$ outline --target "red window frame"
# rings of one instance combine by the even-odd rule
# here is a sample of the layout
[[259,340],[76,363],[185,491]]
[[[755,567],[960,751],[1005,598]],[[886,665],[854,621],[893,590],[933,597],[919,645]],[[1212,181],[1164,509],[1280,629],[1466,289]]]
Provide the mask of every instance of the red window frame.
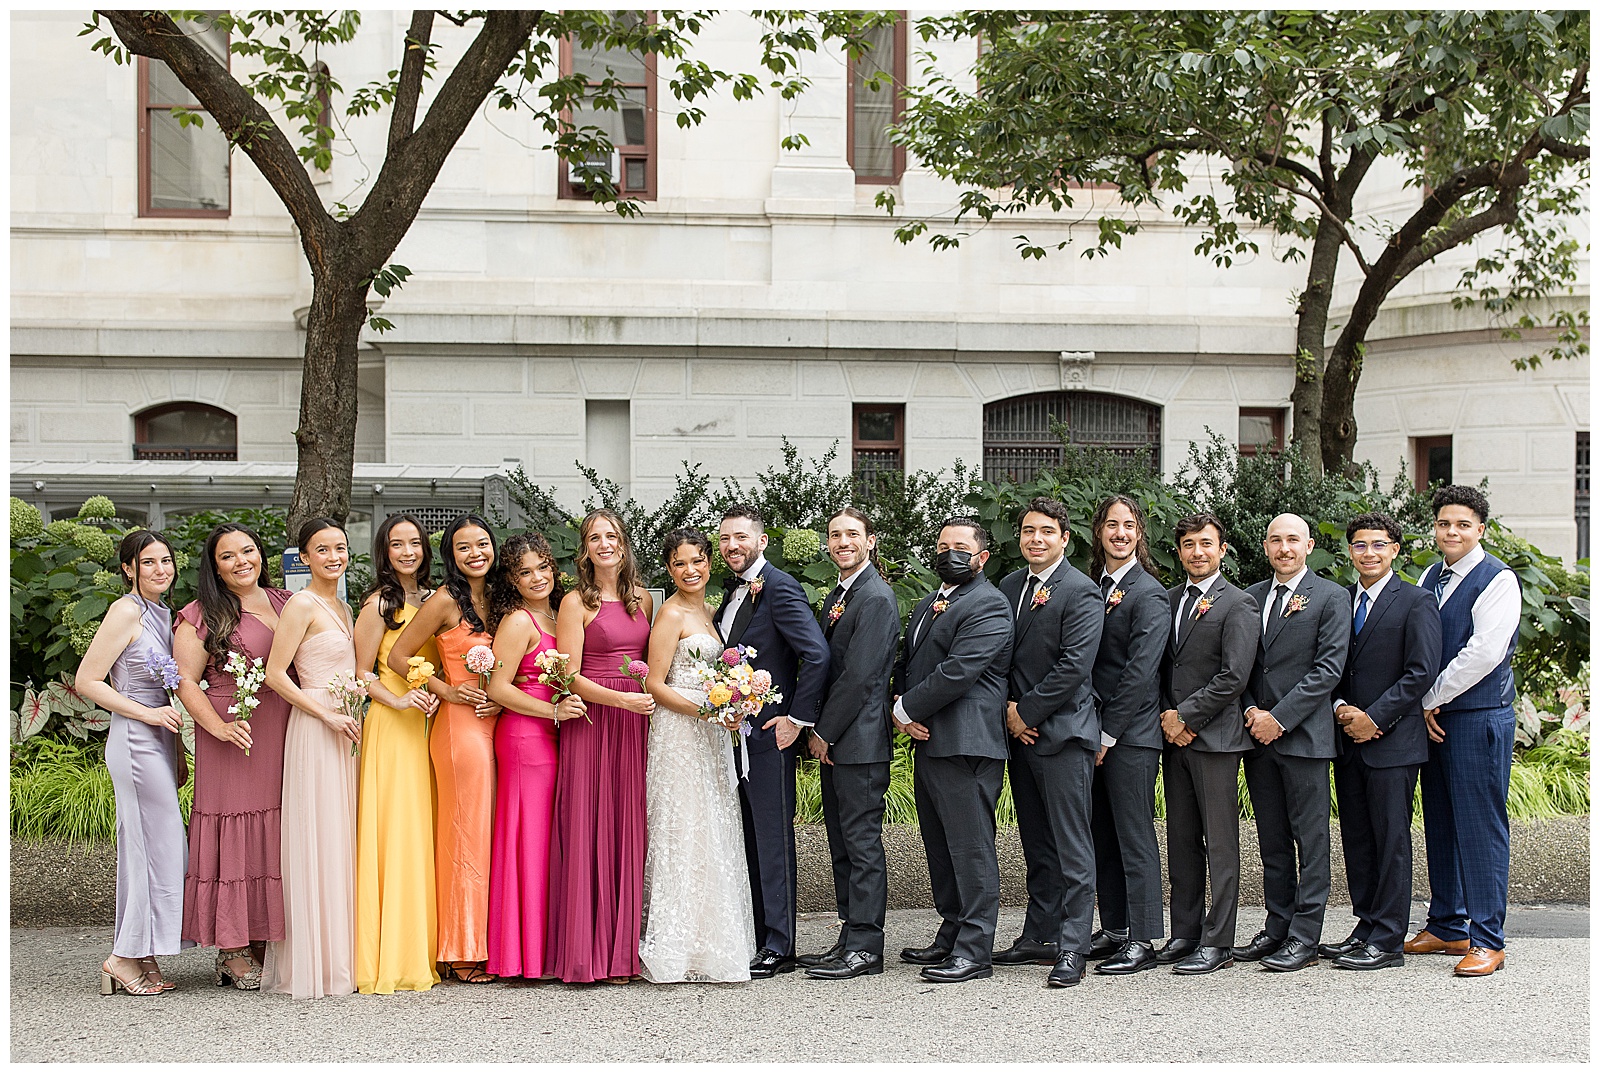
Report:
[[1413,439],[1414,486],[1419,491],[1426,491],[1430,483],[1427,462],[1428,454],[1433,448],[1442,447],[1451,449],[1451,476],[1445,480],[1448,484],[1453,478],[1453,435],[1418,437]]
[[[645,89],[645,143],[641,146],[613,146],[619,155],[620,163],[616,184],[619,195],[649,201],[657,200],[657,98],[656,57],[653,52],[643,56],[645,67],[645,84],[640,88],[638,83],[621,83],[624,87]],[[568,181],[568,162],[558,158],[557,197],[564,200],[592,200],[592,194],[582,186]],[[643,159],[645,163],[645,188],[641,192],[626,188],[627,162],[631,159]],[[561,40],[559,47],[560,76],[565,77],[572,73],[572,41],[570,37]],[[561,116],[564,121],[571,122],[570,109],[564,109]],[[655,22],[654,12],[647,14],[648,21]]]
[[[906,165],[906,154],[903,146],[895,145],[892,151],[892,175],[869,175],[856,170],[855,156],[856,138],[856,67],[866,57],[856,57],[847,63],[846,150],[847,162],[855,173],[855,183],[866,185],[894,185],[902,179]],[[893,122],[898,122],[903,115],[905,104],[904,88],[908,75],[908,24],[906,11],[898,11],[892,35]]]
[[[1238,415],[1240,419],[1248,417],[1269,418],[1271,422],[1272,434],[1272,447],[1281,452],[1285,446],[1285,411],[1278,408],[1240,408]],[[1246,443],[1241,439],[1238,445],[1239,453],[1245,457],[1255,457],[1258,453],[1258,443]]]
[[[136,67],[138,114],[137,128],[138,212],[139,217],[171,218],[224,219],[231,215],[232,191],[231,145],[229,151],[228,190],[228,207],[221,209],[178,209],[153,207],[150,203],[151,184],[150,169],[151,164],[149,115],[152,111],[179,108],[210,117],[203,107],[149,101],[149,75],[148,66],[152,61],[146,57],[138,56]],[[227,65],[231,71],[231,52],[226,48],[232,36],[227,34],[224,47]]]
[[[181,401],[154,406],[134,415],[135,428],[133,448],[133,459],[235,461],[238,457],[238,416],[217,406],[191,401]],[[149,439],[149,423],[151,419],[177,412],[196,411],[224,416],[233,423],[234,443],[230,449],[215,445],[175,444],[152,443]]]

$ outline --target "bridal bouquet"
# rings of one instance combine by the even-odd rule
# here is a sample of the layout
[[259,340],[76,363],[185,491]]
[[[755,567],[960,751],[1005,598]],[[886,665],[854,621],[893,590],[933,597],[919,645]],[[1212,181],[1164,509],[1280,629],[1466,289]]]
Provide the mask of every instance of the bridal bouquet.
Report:
[[[362,725],[369,703],[368,682],[352,672],[339,671],[329,682],[327,687],[335,703],[345,715],[355,720],[358,725]],[[351,756],[357,755],[359,749],[359,742],[353,741],[351,747]]]
[[[230,651],[223,670],[235,679],[234,704],[228,708],[228,714],[234,714],[237,720],[247,722],[260,701],[256,695],[265,678],[264,662],[260,657],[250,661],[239,651]],[[244,753],[248,757],[251,751],[247,748]]]
[[746,737],[752,732],[753,724],[763,708],[782,701],[784,696],[774,689],[771,675],[766,670],[754,670],[748,660],[757,654],[755,648],[741,645],[726,649],[714,660],[702,659],[696,669],[707,694],[706,702],[700,708],[701,715],[711,722]]

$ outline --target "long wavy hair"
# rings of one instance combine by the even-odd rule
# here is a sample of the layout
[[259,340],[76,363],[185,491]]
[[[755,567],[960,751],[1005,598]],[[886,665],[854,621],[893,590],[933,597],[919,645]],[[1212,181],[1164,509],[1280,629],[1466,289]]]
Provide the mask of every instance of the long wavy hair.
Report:
[[464,528],[479,527],[489,535],[492,559],[489,572],[485,577],[486,603],[493,605],[498,550],[495,545],[493,531],[487,521],[474,513],[464,513],[455,519],[444,531],[441,537],[441,557],[443,561],[443,587],[457,604],[461,617],[466,620],[474,632],[483,633],[489,632],[473,604],[470,579],[461,571],[454,552],[453,543],[455,535]]
[[579,528],[580,539],[575,561],[577,574],[576,590],[586,608],[596,610],[601,604],[601,592],[595,577],[594,565],[588,556],[587,538],[595,522],[603,519],[610,522],[619,535],[622,554],[622,559],[617,578],[618,593],[630,618],[638,612],[641,603],[638,591],[642,586],[640,569],[625,526],[619,515],[607,508],[598,508],[590,511],[584,518]]
[[1106,558],[1101,539],[1101,533],[1108,520],[1109,510],[1119,504],[1129,509],[1137,528],[1137,537],[1135,545],[1135,558],[1142,568],[1153,577],[1159,580],[1160,574],[1149,552],[1146,521],[1141,507],[1136,500],[1126,494],[1113,494],[1100,503],[1095,512],[1091,525],[1091,580],[1098,581],[1106,563]]
[[363,602],[374,593],[379,594],[379,609],[387,630],[398,630],[401,624],[396,617],[405,605],[404,587],[390,559],[388,544],[393,530],[399,524],[408,522],[414,525],[421,539],[421,559],[417,569],[417,582],[420,590],[426,591],[431,582],[432,562],[432,548],[424,528],[415,516],[409,513],[400,513],[388,516],[374,534],[371,560],[374,567],[374,581],[362,598]]
[[262,559],[261,568],[257,578],[258,587],[267,588],[262,583],[266,574],[265,548],[258,534],[245,525],[229,522],[218,525],[207,538],[202,553],[204,564],[197,572],[196,600],[200,604],[202,621],[207,631],[204,647],[212,663],[220,667],[226,662],[242,617],[242,603],[221,578],[216,565],[216,550],[221,538],[232,533],[241,533],[254,543]]
[[[867,537],[872,537],[875,531],[872,522],[865,512],[852,505],[846,505],[837,509],[828,517],[823,536],[825,545],[827,536],[826,530],[834,519],[841,516],[849,517],[860,522]],[[869,549],[867,558],[875,571],[882,575],[883,569],[875,545]]]
[[494,635],[505,616],[523,606],[523,597],[516,587],[514,572],[520,569],[523,556],[531,552],[551,568],[554,580],[549,600],[553,616],[564,594],[561,585],[559,568],[552,547],[544,536],[536,531],[511,535],[500,549],[495,572],[496,578],[490,592],[489,632]]
[[[165,535],[159,531],[147,529],[139,529],[128,533],[119,544],[118,557],[121,568],[131,568],[132,573],[123,572],[123,579],[130,593],[138,592],[138,562],[143,551],[152,544],[162,544],[171,554],[172,550],[171,543]],[[139,593],[141,600],[144,594]]]

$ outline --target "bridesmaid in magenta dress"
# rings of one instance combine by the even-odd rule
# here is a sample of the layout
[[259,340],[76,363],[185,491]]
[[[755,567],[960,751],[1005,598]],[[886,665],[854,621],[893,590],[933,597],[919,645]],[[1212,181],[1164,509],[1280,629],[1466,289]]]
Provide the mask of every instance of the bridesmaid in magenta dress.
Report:
[[552,549],[540,533],[512,535],[501,549],[501,578],[493,587],[489,622],[497,664],[488,687],[489,698],[504,708],[495,730],[496,782],[488,911],[488,972],[496,976],[540,977],[544,972],[548,907],[550,835],[558,766],[557,719],[583,715],[584,704],[571,693],[557,706],[552,704],[553,687],[539,684],[538,654],[556,649],[554,606],[560,599],[558,568]]
[[621,670],[628,661],[645,659],[652,616],[651,598],[639,581],[638,566],[620,518],[610,510],[596,509],[583,518],[576,561],[578,588],[562,600],[557,640],[579,673],[572,688],[587,704],[589,720],[574,720],[563,727],[550,855],[550,910],[546,972],[570,983],[601,981],[625,983],[640,973],[639,947],[646,831],[645,800],[645,749],[647,725],[655,704],[642,685]]

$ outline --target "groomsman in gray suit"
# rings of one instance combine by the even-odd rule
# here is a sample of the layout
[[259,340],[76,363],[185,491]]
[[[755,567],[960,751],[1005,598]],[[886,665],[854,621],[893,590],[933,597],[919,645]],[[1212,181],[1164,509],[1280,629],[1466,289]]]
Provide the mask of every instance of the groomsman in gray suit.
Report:
[[1348,655],[1351,620],[1350,595],[1340,586],[1310,573],[1305,561],[1315,545],[1308,524],[1297,514],[1282,514],[1271,520],[1263,545],[1275,576],[1246,590],[1263,609],[1255,664],[1242,699],[1246,724],[1256,744],[1243,759],[1260,844],[1267,918],[1264,927],[1247,946],[1234,949],[1235,960],[1260,961],[1265,969],[1287,973],[1315,963],[1330,884],[1330,764],[1336,749],[1333,695],[1340,681]]
[[1011,738],[1009,768],[1021,842],[1027,864],[1028,912],[1023,931],[1010,950],[995,955],[997,964],[1023,964],[1049,959],[1055,963],[1046,981],[1049,987],[1072,987],[1081,982],[1093,923],[1095,884],[1091,786],[1101,740],[1092,676],[1106,612],[1097,586],[1065,560],[1069,534],[1067,508],[1057,500],[1038,496],[1028,503],[1018,521],[1019,546],[1028,565],[1004,578],[999,587],[1015,620],[1006,722]]

